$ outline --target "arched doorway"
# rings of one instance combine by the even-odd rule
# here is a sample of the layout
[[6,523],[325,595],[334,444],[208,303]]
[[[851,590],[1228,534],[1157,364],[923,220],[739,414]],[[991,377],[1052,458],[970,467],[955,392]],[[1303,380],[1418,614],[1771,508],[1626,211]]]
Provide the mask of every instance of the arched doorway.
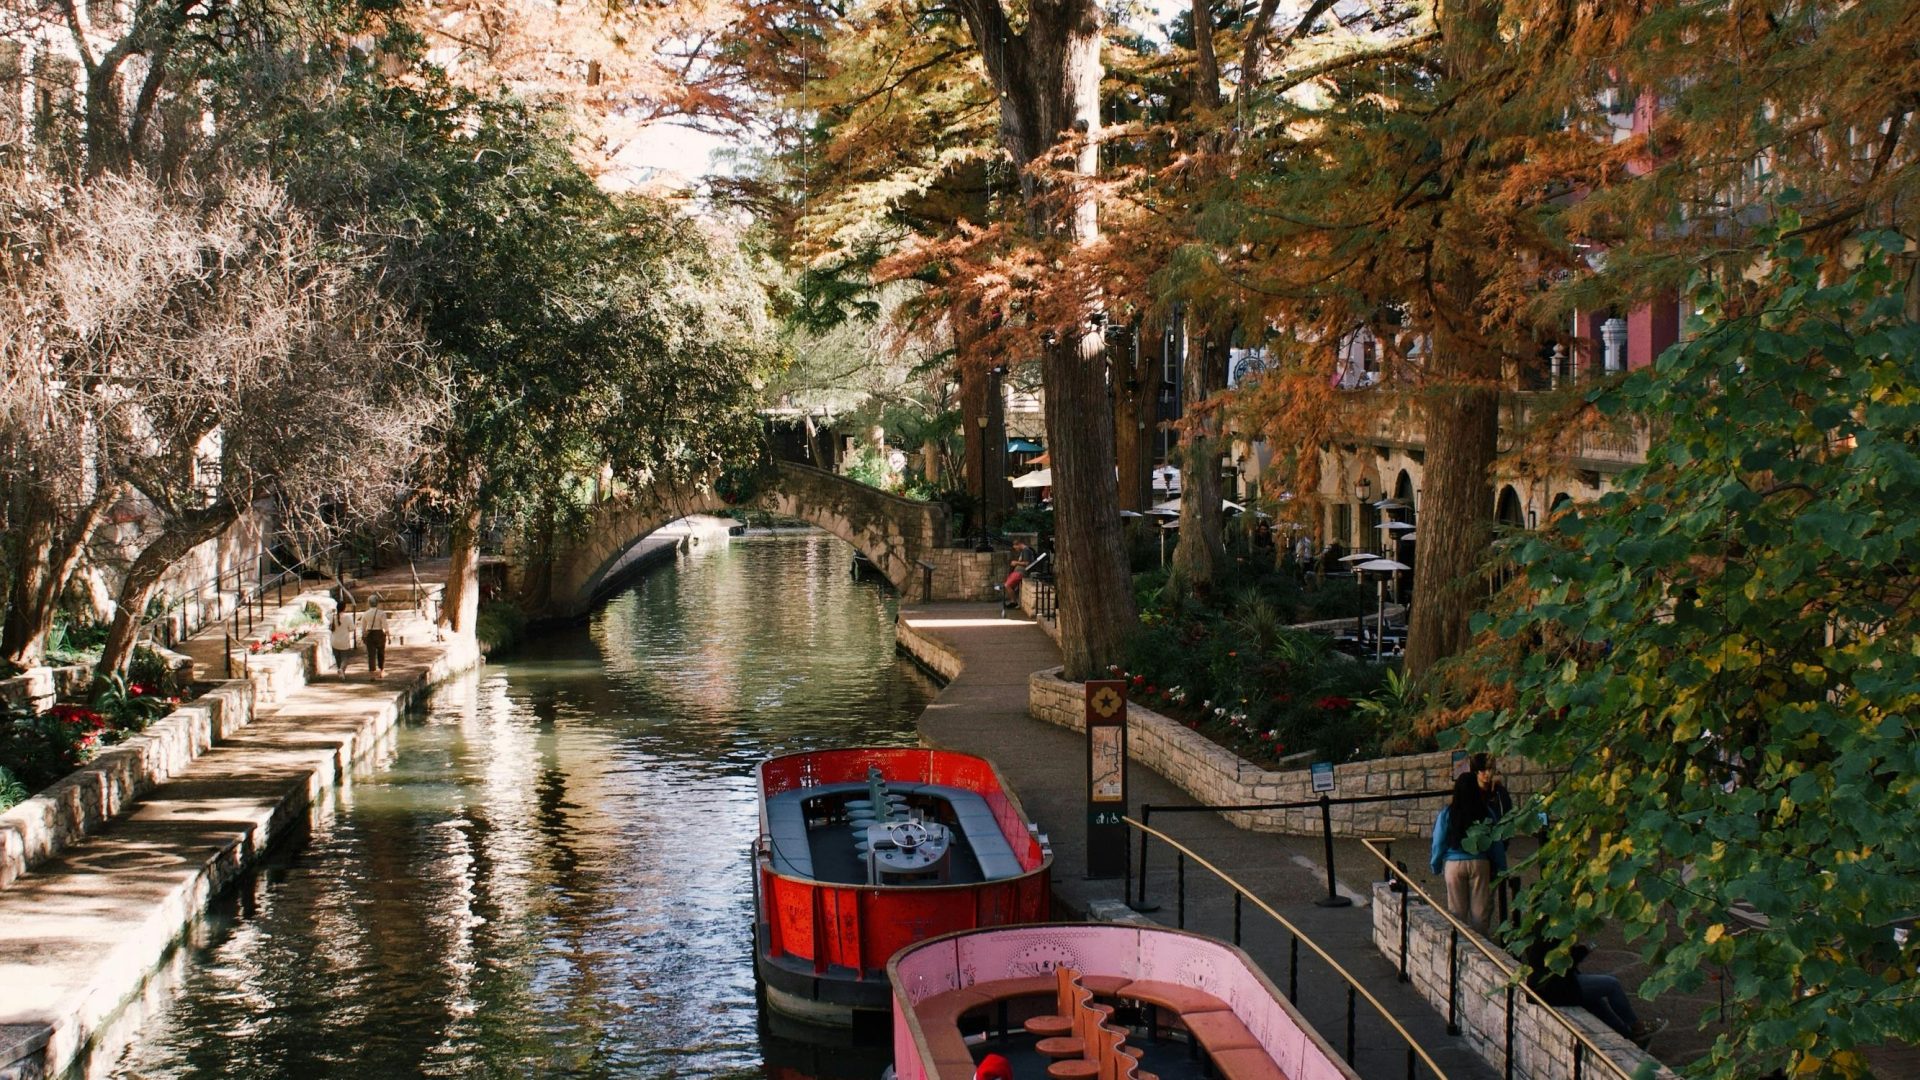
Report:
[[1507,485],[1500,491],[1496,505],[1496,522],[1502,526],[1514,528],[1525,528],[1525,516],[1522,500],[1513,486]]

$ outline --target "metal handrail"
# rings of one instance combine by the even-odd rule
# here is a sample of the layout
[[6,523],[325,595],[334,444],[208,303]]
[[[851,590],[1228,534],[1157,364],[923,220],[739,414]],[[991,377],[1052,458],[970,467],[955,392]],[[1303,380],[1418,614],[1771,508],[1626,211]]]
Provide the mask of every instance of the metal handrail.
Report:
[[[1165,834],[1127,815],[1121,819],[1125,824],[1157,838],[1210,872],[1236,892],[1236,930],[1238,925],[1239,897],[1248,900],[1291,934],[1296,942],[1303,942],[1349,985],[1349,995],[1356,993],[1367,1001],[1406,1043],[1409,1055],[1417,1055],[1439,1080],[1448,1080],[1447,1074],[1382,1003],[1330,955],[1296,926],[1228,874]],[[1352,1042],[1350,1030],[1348,1060],[1352,1058]],[[1349,1001],[1349,1025],[1352,1020],[1350,996]],[[1411,1056],[1407,1074],[1412,1075]]]
[[[244,609],[248,610],[248,629],[252,629],[256,616],[250,607],[257,605],[264,610],[264,598],[269,589],[283,587],[288,578],[302,575],[306,569],[315,567],[320,559],[340,549],[342,545],[336,544],[303,559],[291,567],[279,561],[269,547],[261,553],[283,568],[271,576],[261,574],[257,562],[252,571],[255,580],[250,584],[245,579],[249,571],[247,567],[236,567],[229,573],[220,573],[196,583],[185,592],[178,608],[186,608],[188,597],[201,598],[210,585],[217,597],[221,592],[221,585],[232,577],[235,607],[217,618],[205,618],[206,607],[203,599],[200,606],[201,621],[197,624],[183,624],[183,633],[178,640],[189,638],[211,625],[229,617],[235,620],[234,634],[238,636],[238,615]],[[177,608],[171,608],[142,621],[135,630],[135,642],[152,641],[154,627],[170,620]],[[163,642],[169,647],[176,643],[173,639]],[[280,600],[284,602],[283,588]]]
[[1539,992],[1518,976],[1518,969],[1509,965],[1499,954],[1505,951],[1491,947],[1483,938],[1450,912],[1392,861],[1391,855],[1376,847],[1376,843],[1392,843],[1392,837],[1368,837],[1361,840],[1362,846],[1385,866],[1390,876],[1401,888],[1403,933],[1401,947],[1403,972],[1407,949],[1404,932],[1408,909],[1407,890],[1419,896],[1433,912],[1446,920],[1454,930],[1456,939],[1463,937],[1504,975],[1509,984],[1507,1070],[1511,1076],[1512,1046],[1512,994],[1516,987],[1552,1016],[1553,1020],[1573,1037],[1576,1043],[1574,1067],[1574,1077],[1580,1076],[1582,1051],[1603,1062],[1611,1073],[1620,1080],[1633,1080],[1633,1075],[1614,1061],[1610,1055],[1554,1006],[1546,1002]]

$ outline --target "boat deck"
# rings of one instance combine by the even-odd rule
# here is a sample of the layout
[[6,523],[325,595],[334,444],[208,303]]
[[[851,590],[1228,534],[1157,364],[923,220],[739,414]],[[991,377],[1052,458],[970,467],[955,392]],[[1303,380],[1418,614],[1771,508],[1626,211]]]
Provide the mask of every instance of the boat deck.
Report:
[[[812,786],[772,796],[766,800],[771,864],[781,874],[835,884],[860,885],[868,883],[866,862],[856,847],[865,830],[848,818],[847,803],[867,796],[870,787],[860,782]],[[982,796],[960,788],[933,784],[889,783],[885,790],[903,797],[904,808],[947,827],[953,834],[946,878],[940,884],[965,885],[1016,877],[1025,872]]]

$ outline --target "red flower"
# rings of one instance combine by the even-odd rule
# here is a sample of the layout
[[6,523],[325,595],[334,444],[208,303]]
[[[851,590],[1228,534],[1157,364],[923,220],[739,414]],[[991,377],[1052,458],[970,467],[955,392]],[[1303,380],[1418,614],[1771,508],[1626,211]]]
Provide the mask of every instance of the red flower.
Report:
[[1314,703],[1316,708],[1329,711],[1342,710],[1351,708],[1353,702],[1344,696],[1330,695],[1321,698]]
[[1144,675],[1134,675],[1131,681],[1134,686],[1141,686],[1145,684],[1145,679]]
[[143,685],[135,683],[128,686],[128,692],[130,696],[139,696],[146,693],[146,689]]
[[1149,695],[1156,695],[1160,692],[1156,686],[1150,684],[1145,688],[1145,693]]

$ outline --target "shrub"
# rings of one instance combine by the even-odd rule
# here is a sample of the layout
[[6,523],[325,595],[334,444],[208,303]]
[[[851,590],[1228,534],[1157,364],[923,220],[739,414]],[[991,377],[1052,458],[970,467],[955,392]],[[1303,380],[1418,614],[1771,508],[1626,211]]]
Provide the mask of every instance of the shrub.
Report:
[[526,621],[524,613],[515,605],[502,601],[493,601],[481,605],[477,615],[475,629],[477,643],[483,653],[489,655],[505,650],[518,643],[524,632]]
[[0,813],[30,797],[31,793],[6,767],[0,765]]
[[1187,724],[1249,760],[1269,767],[1282,757],[1307,752],[1321,759],[1344,761],[1378,754],[1384,732],[1377,715],[1359,706],[1382,685],[1384,670],[1335,653],[1325,637],[1290,629],[1287,624],[1300,619],[1305,595],[1290,575],[1245,571],[1209,592],[1219,603],[1191,595],[1166,596],[1164,570],[1136,576],[1135,592],[1142,611],[1140,626],[1129,638],[1125,666],[1114,671],[1128,680],[1133,699]]
[[20,708],[9,709],[0,723],[0,768],[6,769],[29,793],[40,790],[86,762],[98,748],[110,724],[105,716],[85,706],[62,704],[42,716]]
[[170,665],[166,658],[152,648],[137,647],[130,660],[126,680],[130,684],[141,686],[147,691],[162,697],[179,695],[185,688],[182,682],[182,673]]
[[165,694],[157,687],[110,674],[95,677],[90,705],[93,711],[107,720],[108,726],[103,734],[103,742],[118,742],[128,734],[142,731],[155,720],[169,712],[179,699]]
[[49,662],[66,664],[71,663],[90,663],[97,661],[108,632],[108,624],[90,621],[76,622],[66,615],[56,615],[47,636],[44,651]]

